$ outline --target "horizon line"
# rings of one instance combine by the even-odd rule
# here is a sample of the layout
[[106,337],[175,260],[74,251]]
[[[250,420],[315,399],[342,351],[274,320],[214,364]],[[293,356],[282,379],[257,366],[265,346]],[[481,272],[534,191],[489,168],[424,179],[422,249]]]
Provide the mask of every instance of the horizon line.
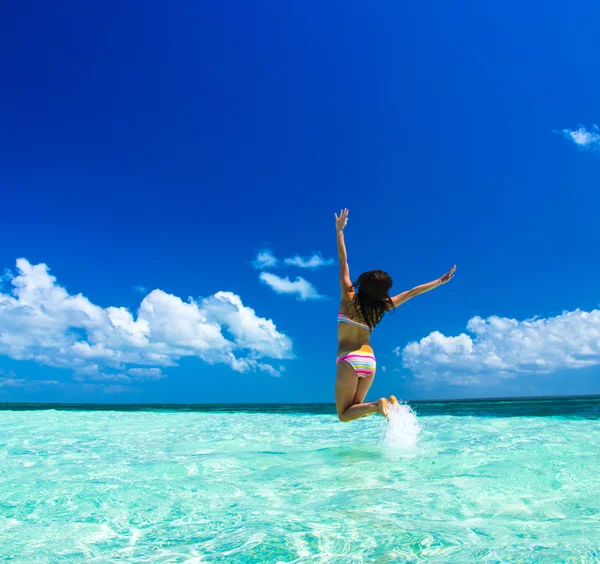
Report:
[[[180,402],[172,403],[150,402],[139,403],[113,402],[70,402],[66,401],[54,402],[12,401],[0,402],[0,410],[16,406],[35,406],[39,408],[66,407],[107,406],[135,407],[144,408],[160,408],[207,407],[218,407],[239,406],[243,407],[260,406],[307,406],[311,405],[334,406],[335,402],[230,402],[226,403],[218,402],[204,402],[186,403]],[[565,399],[600,399],[600,393],[592,394],[560,395],[520,396],[507,396],[464,398],[438,399],[411,399],[401,400],[401,403],[455,403],[468,402],[542,400]]]

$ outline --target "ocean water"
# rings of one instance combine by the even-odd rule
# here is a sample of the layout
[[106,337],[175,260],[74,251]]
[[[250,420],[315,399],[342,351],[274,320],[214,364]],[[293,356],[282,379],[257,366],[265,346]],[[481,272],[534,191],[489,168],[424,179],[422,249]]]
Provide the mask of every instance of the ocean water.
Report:
[[378,415],[347,424],[338,423],[331,406],[214,406],[155,409],[148,407],[114,407],[42,409],[38,406],[0,406],[0,560],[31,563],[54,562],[323,563],[454,562],[600,562],[600,398],[411,404],[391,413],[389,422]]

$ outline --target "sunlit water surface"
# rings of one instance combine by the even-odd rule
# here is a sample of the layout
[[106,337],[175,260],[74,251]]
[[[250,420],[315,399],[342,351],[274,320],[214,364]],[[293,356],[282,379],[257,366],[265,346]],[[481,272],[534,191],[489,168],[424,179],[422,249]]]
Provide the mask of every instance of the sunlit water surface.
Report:
[[392,415],[389,423],[378,415],[348,424],[338,423],[329,406],[234,409],[113,411],[55,410],[0,410],[0,558],[20,562],[124,562],[297,563],[482,562],[600,562],[600,399],[583,401],[509,402],[415,405],[416,417],[406,405]]

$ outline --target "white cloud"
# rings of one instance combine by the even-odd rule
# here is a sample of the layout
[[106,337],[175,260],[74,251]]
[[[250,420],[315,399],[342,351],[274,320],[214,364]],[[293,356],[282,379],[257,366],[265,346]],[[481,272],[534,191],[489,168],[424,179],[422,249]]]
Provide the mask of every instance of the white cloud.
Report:
[[587,312],[578,310],[547,318],[535,318],[522,321],[494,316],[484,319],[478,316],[472,318],[467,325],[467,330],[475,336],[462,333],[457,336],[446,336],[436,331],[417,342],[409,343],[401,352],[399,347],[394,351],[402,357],[404,367],[413,371],[418,378],[430,380],[444,380],[454,384],[467,385],[484,382],[491,383],[494,379],[512,377],[518,374],[542,374],[564,369],[582,368],[600,364],[600,309]]
[[45,365],[72,368],[79,379],[118,381],[157,379],[162,376],[161,367],[175,366],[181,357],[197,357],[210,364],[223,363],[238,371],[260,370],[270,373],[277,370],[261,360],[267,358],[276,359],[293,358],[290,338],[278,331],[272,321],[257,316],[251,308],[244,306],[239,296],[229,292],[219,292],[205,299],[183,301],[178,297],[156,289],[144,297],[135,316],[125,307],[98,307],[81,294],[71,295],[57,283],[45,264],[32,265],[25,259],[18,259],[17,274],[11,281],[13,288],[11,293],[0,292],[0,354],[19,360],[33,360]]
[[296,280],[292,281],[288,277],[282,278],[269,272],[262,272],[260,275],[260,279],[277,293],[280,294],[296,294],[299,300],[319,299],[323,297],[317,291],[310,282],[301,277],[297,277]]
[[253,261],[253,266],[257,269],[261,270],[267,268],[271,268],[277,265],[278,261],[277,259],[269,249],[263,249],[257,253],[257,255]]
[[596,148],[600,149],[600,131],[597,125],[593,125],[591,132],[581,125],[577,130],[563,129],[561,132],[564,136],[580,147],[592,148]]
[[284,263],[287,265],[296,266],[302,268],[316,269],[317,268],[330,265],[336,262],[332,259],[326,259],[322,257],[319,253],[316,253],[311,256],[307,257],[296,256],[284,259]]

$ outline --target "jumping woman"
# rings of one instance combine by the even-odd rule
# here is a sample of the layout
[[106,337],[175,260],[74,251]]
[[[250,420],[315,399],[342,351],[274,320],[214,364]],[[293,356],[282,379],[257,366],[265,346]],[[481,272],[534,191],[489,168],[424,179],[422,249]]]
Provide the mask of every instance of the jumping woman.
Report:
[[379,270],[364,272],[353,285],[350,278],[343,232],[348,220],[348,209],[343,209],[339,216],[335,214],[337,237],[337,245],[340,267],[341,302],[338,317],[338,344],[337,371],[335,391],[337,413],[340,421],[347,422],[376,413],[388,417],[388,402],[397,403],[396,397],[382,398],[375,402],[363,402],[374,378],[376,369],[376,362],[373,349],[370,345],[370,335],[375,326],[380,322],[386,312],[392,310],[413,297],[431,290],[449,281],[454,276],[455,266],[440,278],[394,296],[390,298],[389,292],[392,286],[392,280],[386,272]]

